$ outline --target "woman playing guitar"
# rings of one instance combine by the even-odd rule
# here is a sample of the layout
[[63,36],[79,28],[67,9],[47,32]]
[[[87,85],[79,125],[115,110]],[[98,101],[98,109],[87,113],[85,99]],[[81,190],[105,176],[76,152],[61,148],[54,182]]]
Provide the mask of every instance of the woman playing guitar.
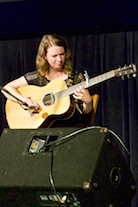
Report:
[[[46,86],[50,84],[53,80],[57,80],[62,79],[66,84],[67,88],[84,80],[83,74],[76,71],[74,73],[71,66],[71,56],[70,51],[67,45],[65,40],[60,36],[56,34],[52,34],[50,35],[44,35],[40,43],[36,59],[36,70],[28,73],[24,75],[19,78],[12,81],[5,85],[3,88],[10,92],[13,96],[11,96],[3,91],[2,91],[5,96],[9,99],[14,102],[18,102],[17,99],[18,99],[25,103],[31,111],[34,116],[42,112],[46,105],[41,103],[46,100],[43,97],[43,101],[37,99],[37,92],[36,95],[36,99],[31,97],[31,95],[26,97],[21,93],[18,89],[24,86],[32,85],[39,86]],[[45,121],[38,125],[38,127],[46,125],[46,127],[49,125],[56,127],[63,126],[84,126],[88,125],[89,120],[92,109],[92,98],[88,90],[81,86],[75,90],[71,96],[71,100],[76,100],[74,104],[69,104],[75,106],[76,110],[72,110],[73,117],[69,115],[69,120],[67,117],[62,119],[62,114],[64,115],[67,113],[65,111],[61,112],[61,117],[59,110],[57,116],[58,120],[56,120],[56,114],[53,113],[45,115],[46,113],[41,114]],[[52,123],[44,124],[52,115],[55,121],[49,121]],[[54,81],[54,85],[50,85],[55,89],[59,86],[59,82]],[[52,95],[54,100],[52,104],[56,104],[56,101],[54,95]],[[20,120],[20,113],[18,117]],[[63,107],[66,105],[64,102]],[[57,103],[56,110],[58,107]],[[29,128],[25,126],[24,128]],[[51,94],[50,97],[51,100]]]

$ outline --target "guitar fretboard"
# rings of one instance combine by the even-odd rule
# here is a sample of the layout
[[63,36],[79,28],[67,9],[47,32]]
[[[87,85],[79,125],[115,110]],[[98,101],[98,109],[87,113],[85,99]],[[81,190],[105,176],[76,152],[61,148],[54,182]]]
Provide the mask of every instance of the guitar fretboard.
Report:
[[83,86],[84,88],[88,88],[104,81],[112,78],[115,77],[115,73],[113,69],[112,71],[107,72],[103,74],[90,79],[88,81],[84,81],[75,85],[72,86],[66,89],[56,93],[55,95],[57,100],[58,99],[59,99],[69,95],[73,94],[74,91],[78,88],[80,87],[78,86]]

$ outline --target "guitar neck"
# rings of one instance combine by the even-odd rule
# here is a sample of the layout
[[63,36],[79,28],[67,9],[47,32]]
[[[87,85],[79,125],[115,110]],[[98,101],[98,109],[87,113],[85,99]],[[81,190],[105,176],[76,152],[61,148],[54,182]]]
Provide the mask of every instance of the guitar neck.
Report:
[[88,88],[102,82],[112,78],[116,76],[114,70],[107,72],[101,75],[95,77],[88,80],[88,82],[86,81],[84,81],[78,84],[72,86],[66,89],[56,93],[55,95],[57,99],[59,99],[69,95],[73,94],[76,89],[80,87],[78,86],[83,86],[84,88]]

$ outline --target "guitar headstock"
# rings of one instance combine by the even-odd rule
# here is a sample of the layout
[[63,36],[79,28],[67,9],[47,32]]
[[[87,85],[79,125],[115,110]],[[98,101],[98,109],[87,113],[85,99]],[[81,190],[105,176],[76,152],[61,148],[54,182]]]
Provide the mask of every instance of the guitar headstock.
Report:
[[128,75],[133,74],[133,77],[136,77],[137,72],[136,65],[134,64],[130,64],[130,65],[118,68],[119,69],[114,70],[116,76],[120,77],[124,77],[125,75],[130,76]]

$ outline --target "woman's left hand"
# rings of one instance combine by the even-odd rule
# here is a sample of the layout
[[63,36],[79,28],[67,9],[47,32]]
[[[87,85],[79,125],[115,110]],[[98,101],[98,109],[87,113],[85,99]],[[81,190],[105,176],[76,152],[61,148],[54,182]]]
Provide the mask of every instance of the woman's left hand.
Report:
[[78,88],[78,89],[74,91],[73,96],[75,99],[80,100],[83,102],[83,112],[86,113],[90,113],[92,109],[92,97],[89,92],[88,89],[83,88],[85,87],[80,86],[80,88]]
[[86,103],[88,103],[92,101],[92,98],[87,88],[86,90],[84,87],[80,86],[81,87],[76,90],[75,91],[73,95],[74,98],[82,101]]

